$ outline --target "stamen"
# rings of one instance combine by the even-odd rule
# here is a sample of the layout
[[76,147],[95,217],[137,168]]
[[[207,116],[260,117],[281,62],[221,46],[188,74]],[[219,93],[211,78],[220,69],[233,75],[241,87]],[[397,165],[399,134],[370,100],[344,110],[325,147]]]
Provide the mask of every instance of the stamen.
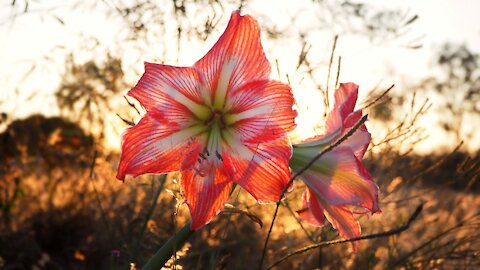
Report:
[[223,159],[221,155],[217,150],[215,153],[217,158],[223,162]]
[[203,163],[202,165],[201,160],[200,162],[196,164],[193,168],[194,172],[195,170],[195,175],[200,175],[198,176],[205,177],[207,175],[208,163]]
[[219,125],[214,124],[211,129],[209,135],[207,146],[206,148],[209,150],[206,150],[210,153],[211,152],[213,153],[217,151],[219,147],[220,134],[221,132],[218,126]]

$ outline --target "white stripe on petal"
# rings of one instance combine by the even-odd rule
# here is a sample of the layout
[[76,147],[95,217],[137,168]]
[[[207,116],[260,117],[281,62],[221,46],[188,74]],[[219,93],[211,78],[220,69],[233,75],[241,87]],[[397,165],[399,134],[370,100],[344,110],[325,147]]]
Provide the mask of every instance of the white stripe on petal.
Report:
[[185,106],[193,113],[198,117],[201,119],[203,119],[207,118],[210,113],[210,111],[207,107],[197,103],[193,101],[189,98],[184,95],[180,92],[172,87],[165,85],[162,90],[166,94],[170,96],[171,98]]
[[[186,140],[191,137],[193,137],[197,135],[205,130],[205,126],[200,125],[196,125],[179,131],[169,136],[153,142],[148,140],[146,140],[141,149],[138,149],[138,153],[134,162],[147,162],[152,160],[157,157],[153,155],[147,155],[146,153],[162,151],[174,148],[182,142]],[[158,162],[162,162],[160,159]]]
[[215,92],[214,107],[217,109],[222,109],[225,103],[228,88],[232,74],[235,68],[237,63],[237,59],[233,58],[230,58],[223,63],[221,69],[219,78],[217,83],[217,87]]

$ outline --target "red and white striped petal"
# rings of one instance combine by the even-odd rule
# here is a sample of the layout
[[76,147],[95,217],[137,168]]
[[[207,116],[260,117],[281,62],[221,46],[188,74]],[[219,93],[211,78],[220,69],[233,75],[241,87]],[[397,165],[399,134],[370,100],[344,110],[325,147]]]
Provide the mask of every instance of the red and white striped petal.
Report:
[[[307,189],[302,196],[303,204],[303,208],[297,212],[300,218],[305,221],[314,226],[318,226],[319,227],[324,225],[324,214],[328,220],[344,239],[349,239],[361,236],[361,228],[358,222],[354,217],[348,206],[332,206],[327,204],[322,198],[317,196],[313,191],[307,188]],[[352,242],[354,251],[358,251],[358,241]]]
[[224,146],[223,158],[225,169],[235,182],[236,182],[254,197],[258,202],[277,202],[283,189],[290,179],[290,169],[288,163],[291,156],[291,148],[289,139],[285,136],[274,141],[264,142],[260,142],[256,144],[244,144],[238,141],[232,139],[232,137],[227,136],[226,140],[228,144]]
[[163,124],[148,113],[135,126],[127,129],[124,133],[122,139],[122,151],[117,174],[117,179],[124,180],[126,175],[131,175],[135,177],[142,174],[151,173],[164,173],[179,170],[183,159],[197,143],[194,139],[196,135],[204,131],[205,128],[201,126],[196,126],[184,128],[184,127]]
[[260,40],[260,29],[255,19],[250,16],[241,16],[237,10],[232,14],[226,30],[208,53],[201,59],[194,64],[194,67],[203,75],[207,88],[211,90],[211,95],[214,107],[219,110],[222,107],[228,92],[232,89],[252,80],[263,79],[268,79],[270,72],[270,66],[265,56]]
[[339,87],[335,92],[335,104],[333,110],[328,114],[326,122],[326,134],[334,132],[339,129],[343,130],[343,124],[345,120],[354,109],[357,100],[358,94],[358,85],[351,83],[341,83]]
[[[362,118],[362,110],[353,111],[357,97],[358,90],[358,86],[352,83],[347,83],[340,86],[335,93],[335,108],[327,115],[326,134],[313,137],[300,144],[294,146],[305,150],[310,149],[320,152],[325,147],[335,142],[351,129]],[[365,125],[363,125],[340,146],[349,147],[355,152],[356,157],[360,160],[362,159],[372,138]]]
[[324,216],[323,209],[320,205],[318,201],[315,197],[311,198],[315,195],[307,188],[302,195],[302,209],[296,212],[300,218],[305,221],[314,226],[320,227],[324,225]]
[[368,209],[373,213],[379,211],[378,204],[378,187],[373,181],[371,177],[361,163],[355,156],[351,149],[347,147],[338,147],[322,157],[303,174],[304,181],[313,192],[320,198],[330,205],[351,205],[360,206]]
[[206,118],[210,111],[205,105],[205,101],[202,98],[202,91],[205,92],[201,77],[194,68],[186,67],[177,67],[145,62],[145,72],[135,87],[127,94],[135,98],[149,111],[155,110],[162,113],[163,119],[174,122],[180,119],[184,120],[191,119],[195,117],[202,119]]
[[[368,131],[365,125],[363,125],[355,131],[355,133],[344,142],[343,141],[342,146],[346,146],[350,147],[355,154],[356,157],[360,160],[362,159],[370,143],[371,139],[371,135]],[[357,110],[349,115],[344,122],[344,134],[350,130],[362,117],[362,110]]]
[[279,137],[284,136],[285,132],[291,131],[295,126],[294,119],[298,113],[292,109],[295,101],[293,95],[289,86],[280,82],[264,80],[253,81],[233,90],[228,97],[225,108],[227,112],[225,119],[226,123],[233,126],[236,133],[242,137],[242,141],[253,142],[257,142],[267,140],[273,140]]
[[[294,145],[294,152],[311,153],[312,157],[320,152],[326,147],[334,143],[342,137],[346,133],[359,121],[362,116],[361,110],[351,113],[344,122],[344,127],[343,134],[341,129],[337,129],[333,132],[323,135],[318,135],[308,139],[301,143]],[[363,157],[368,147],[371,140],[371,135],[368,131],[365,125],[363,125],[355,131],[350,137],[341,144],[342,147],[349,147],[354,152],[357,159],[361,160]]]
[[206,171],[200,173],[193,169],[182,171],[182,181],[181,181],[184,197],[191,213],[192,221],[191,227],[193,230],[197,230],[206,224],[223,209],[228,198],[232,187],[232,183],[228,178],[221,168],[210,165]]
[[[326,217],[332,225],[339,233],[342,238],[346,239],[350,239],[358,237],[361,235],[361,228],[359,223],[354,217],[352,213],[347,206],[331,206],[327,204],[322,204],[324,207],[324,213]],[[358,251],[358,241],[352,242],[354,251]]]

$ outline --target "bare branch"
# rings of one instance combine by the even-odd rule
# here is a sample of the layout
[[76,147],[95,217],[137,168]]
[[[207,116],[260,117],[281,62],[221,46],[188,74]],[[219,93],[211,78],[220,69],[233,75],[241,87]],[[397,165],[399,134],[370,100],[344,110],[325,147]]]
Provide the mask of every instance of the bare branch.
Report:
[[338,62],[337,71],[335,83],[334,88],[336,89],[338,87],[339,79],[341,68],[341,59],[342,59],[340,55],[338,58]]
[[326,86],[325,93],[325,106],[327,111],[329,107],[329,97],[328,93],[329,91],[329,86],[331,70],[332,65],[336,47],[337,42],[338,38],[338,36],[337,34],[334,38],[334,40],[330,57],[328,69]]
[[372,101],[370,102],[361,109],[364,109],[368,108],[375,104],[387,94],[393,89],[395,85],[393,84],[382,93]]
[[389,236],[399,234],[408,229],[413,221],[418,217],[421,212],[423,208],[423,203],[418,206],[405,224],[397,228],[383,232],[371,234],[349,239],[341,240],[337,240],[327,241],[305,247],[297,250],[293,252],[286,255],[279,260],[278,260],[266,269],[271,269],[276,266],[282,262],[295,255],[303,253],[308,251],[326,246],[346,243],[363,240],[369,239],[380,238]]

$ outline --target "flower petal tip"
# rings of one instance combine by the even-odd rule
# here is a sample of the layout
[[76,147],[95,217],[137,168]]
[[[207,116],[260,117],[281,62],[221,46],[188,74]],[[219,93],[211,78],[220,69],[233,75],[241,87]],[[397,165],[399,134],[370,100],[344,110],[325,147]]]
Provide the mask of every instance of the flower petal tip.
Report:
[[[207,219],[203,219],[195,217],[192,214],[192,220],[190,228],[194,231],[198,230],[209,224],[213,219],[215,217],[225,208],[223,207],[219,209],[210,217],[205,218]],[[192,213],[192,209],[188,203],[187,204],[188,208],[189,206],[189,212]]]
[[117,180],[124,182],[125,182],[125,175],[123,174],[124,173],[120,174],[120,171],[119,171],[116,176]]

